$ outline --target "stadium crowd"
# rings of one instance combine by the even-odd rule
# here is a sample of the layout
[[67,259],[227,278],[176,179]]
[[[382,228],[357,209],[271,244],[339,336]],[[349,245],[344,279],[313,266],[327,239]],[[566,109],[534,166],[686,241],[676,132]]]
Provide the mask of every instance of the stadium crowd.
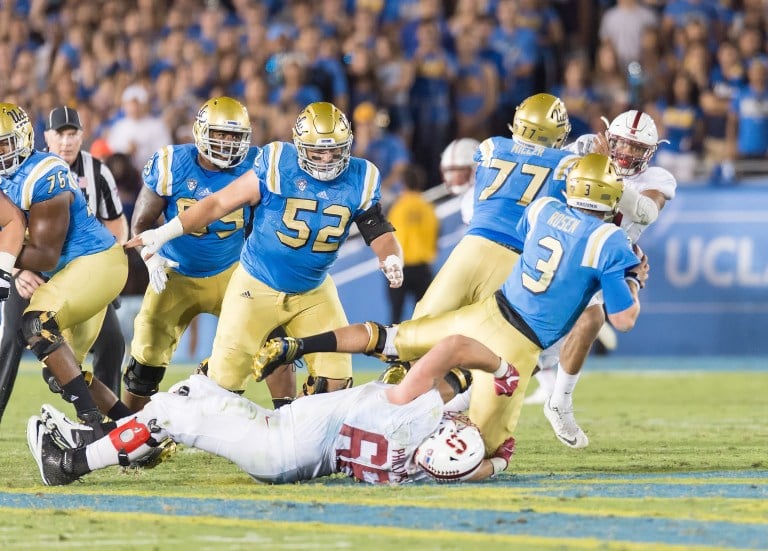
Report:
[[[176,0],[167,2],[108,0],[18,0],[3,2],[0,11],[0,71],[9,77],[0,81],[0,98],[24,107],[36,124],[36,147],[42,148],[45,117],[54,106],[65,105],[78,109],[90,143],[85,144],[98,156],[128,155],[139,172],[154,151],[166,144],[192,142],[191,122],[199,105],[212,96],[228,95],[242,100],[251,116],[254,145],[289,138],[294,119],[306,104],[320,100],[332,101],[350,116],[361,103],[374,107],[376,124],[387,128],[354,154],[366,156],[381,168],[386,202],[394,199],[401,183],[387,178],[404,152],[427,172],[429,185],[439,183],[439,153],[455,137],[485,138],[490,135],[505,135],[516,105],[534,92],[546,91],[562,97],[574,127],[571,136],[605,129],[600,117],[611,118],[631,107],[648,110],[669,142],[660,148],[656,161],[672,171],[680,181],[733,179],[733,161],[764,158],[768,152],[768,9],[762,0],[621,0],[613,1],[511,0],[263,0]],[[137,186],[134,181],[122,191],[128,217]]]

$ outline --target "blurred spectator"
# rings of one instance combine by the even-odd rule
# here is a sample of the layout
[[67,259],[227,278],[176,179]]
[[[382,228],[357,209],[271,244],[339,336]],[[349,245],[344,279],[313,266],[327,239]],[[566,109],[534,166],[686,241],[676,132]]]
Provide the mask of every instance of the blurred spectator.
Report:
[[390,130],[398,134],[406,145],[410,148],[413,131],[413,121],[409,103],[409,92],[413,84],[415,76],[413,64],[403,56],[398,42],[387,35],[381,35],[376,40],[375,47],[376,65],[375,69],[383,107],[388,111],[390,118]]
[[439,221],[432,203],[423,198],[422,194],[426,181],[424,170],[414,165],[408,165],[403,172],[404,190],[394,203],[388,215],[390,221],[396,229],[396,235],[403,249],[404,265],[403,269],[404,283],[400,288],[388,288],[390,304],[390,323],[397,323],[405,319],[410,319],[412,310],[404,316],[405,301],[410,295],[415,303],[422,298],[433,278],[431,265],[437,257],[437,245],[439,230]]
[[575,55],[566,62],[562,85],[554,87],[552,93],[561,99],[565,104],[572,127],[570,136],[576,138],[584,134],[594,133],[594,129],[602,128],[599,118],[602,114],[596,102],[596,96],[590,82],[590,73],[587,59],[582,55]]
[[601,110],[604,116],[610,120],[630,107],[628,81],[620,66],[614,47],[610,42],[604,42],[597,48],[593,81],[594,91]]
[[678,72],[670,84],[667,95],[655,104],[649,111],[656,122],[660,137],[669,143],[661,143],[655,156],[656,164],[670,171],[680,184],[690,183],[695,178],[703,139],[704,122],[698,100],[700,95],[697,86],[688,73]]
[[482,38],[478,29],[471,25],[461,33],[461,40],[456,41],[456,51],[458,67],[457,77],[454,83],[453,93],[456,116],[456,134],[481,140],[487,138],[492,132],[492,116],[497,104],[500,76],[495,65],[481,57]]
[[131,85],[124,90],[121,97],[122,104],[124,111],[124,117],[116,121],[108,130],[107,139],[110,149],[116,153],[124,153],[130,156],[133,167],[141,171],[144,165],[159,148],[171,142],[171,138],[169,130],[164,121],[149,114],[149,96],[147,91],[142,85]]
[[747,73],[747,85],[739,90],[732,101],[728,117],[727,137],[728,149],[731,160],[742,159],[764,159],[768,154],[768,66],[763,59],[753,59],[749,65]]
[[353,132],[354,138],[352,155],[370,160],[379,169],[381,176],[381,183],[382,205],[386,210],[391,204],[394,199],[401,191],[403,173],[410,160],[410,156],[400,137],[388,131],[389,118],[386,110],[378,110],[371,102],[364,102],[357,106],[353,112]]
[[617,0],[616,5],[606,10],[601,19],[599,31],[599,39],[611,42],[616,51],[619,65],[625,69],[630,62],[639,60],[642,52],[642,35],[645,29],[658,27],[659,22],[656,13],[645,5],[639,0]]

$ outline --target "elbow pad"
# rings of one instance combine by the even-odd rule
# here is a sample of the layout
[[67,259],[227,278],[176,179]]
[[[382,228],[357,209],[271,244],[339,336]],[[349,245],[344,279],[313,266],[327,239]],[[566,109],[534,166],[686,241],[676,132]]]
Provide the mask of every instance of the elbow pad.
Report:
[[619,202],[619,209],[624,215],[629,217],[631,221],[644,225],[648,225],[652,223],[657,219],[659,212],[657,204],[650,198],[642,194],[632,187],[626,186]]

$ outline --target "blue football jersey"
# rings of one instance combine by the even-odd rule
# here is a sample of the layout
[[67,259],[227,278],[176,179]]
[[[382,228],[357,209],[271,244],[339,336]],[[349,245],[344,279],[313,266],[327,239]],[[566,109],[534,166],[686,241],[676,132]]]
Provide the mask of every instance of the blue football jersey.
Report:
[[83,194],[65,161],[52,153],[34,151],[10,178],[4,177],[0,178],[0,187],[28,218],[31,205],[48,200],[62,193],[71,193],[73,197],[69,209],[69,223],[58,264],[54,269],[43,274],[49,277],[58,272],[70,262],[78,257],[97,253],[110,248],[116,241],[115,237],[102,225],[90,210]]
[[262,149],[253,168],[259,179],[261,199],[255,210],[253,231],[247,240],[241,256],[241,263],[248,273],[273,289],[287,293],[303,293],[315,288],[323,281],[337,256],[339,248],[348,236],[351,223],[362,213],[380,200],[380,175],[378,169],[369,161],[353,157],[347,169],[335,179],[328,181],[318,180],[299,168],[297,151],[293,143],[273,142]]
[[466,234],[480,236],[509,247],[522,250],[523,238],[517,231],[517,225],[527,205],[538,197],[548,196],[563,200],[567,170],[578,157],[567,151],[527,144],[503,137],[491,137],[482,142],[475,153],[474,160],[478,163],[475,176],[476,184],[474,188],[474,212]]
[[[259,151],[258,147],[251,147],[244,161],[234,168],[212,172],[201,167],[198,161],[198,152],[194,144],[166,146],[156,152],[143,169],[144,184],[166,200],[164,215],[166,220],[170,220],[203,198],[223,188],[239,176],[250,170]],[[219,274],[238,260],[244,241],[245,205],[202,229],[176,238],[163,245],[159,252],[163,256],[179,263],[176,271],[189,277],[205,277]]]
[[[502,292],[512,306],[536,334],[545,349],[569,331],[592,297],[600,289],[603,278],[619,274],[622,278],[626,270],[639,264],[639,260],[631,249],[627,235],[621,228],[572,208],[552,198],[541,198],[529,206],[519,224],[521,235],[526,235],[523,254],[502,287]],[[615,304],[610,296],[605,296],[606,306],[610,312],[623,310],[632,304]]]

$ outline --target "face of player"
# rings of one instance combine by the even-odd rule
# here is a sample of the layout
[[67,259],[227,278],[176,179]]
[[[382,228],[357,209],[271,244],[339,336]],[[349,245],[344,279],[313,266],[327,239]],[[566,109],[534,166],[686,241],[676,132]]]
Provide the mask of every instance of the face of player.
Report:
[[241,133],[218,130],[210,130],[211,148],[211,154],[218,159],[227,160],[239,150],[240,144],[242,137]]
[[474,167],[460,166],[449,166],[441,169],[443,177],[443,180],[447,189],[451,194],[457,195],[467,190],[472,183],[473,171]]
[[318,149],[307,147],[307,158],[311,161],[322,165],[326,165],[340,161],[343,157],[344,151],[344,147],[323,149],[319,148]]
[[70,127],[65,127],[58,130],[49,130],[45,132],[45,138],[49,151],[63,158],[70,165],[74,162],[81,148],[83,140],[83,131]]

